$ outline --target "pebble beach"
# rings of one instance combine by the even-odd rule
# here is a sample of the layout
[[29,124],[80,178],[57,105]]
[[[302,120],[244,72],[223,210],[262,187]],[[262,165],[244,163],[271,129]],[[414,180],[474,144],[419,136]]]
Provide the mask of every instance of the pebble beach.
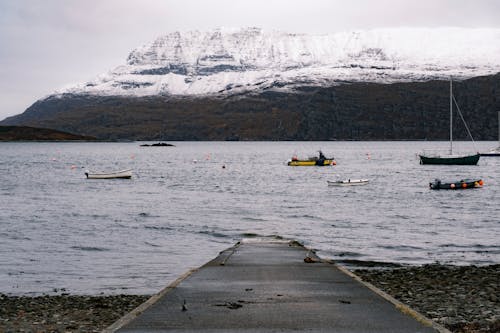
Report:
[[[499,297],[500,265],[493,265],[480,267],[472,266],[449,266],[435,264],[413,267],[353,270],[355,274],[426,316],[441,324],[453,332],[461,333],[468,332],[500,332],[500,301]],[[12,296],[0,294],[0,332],[99,332],[148,299],[151,295],[117,295],[87,296],[66,294],[34,297]]]

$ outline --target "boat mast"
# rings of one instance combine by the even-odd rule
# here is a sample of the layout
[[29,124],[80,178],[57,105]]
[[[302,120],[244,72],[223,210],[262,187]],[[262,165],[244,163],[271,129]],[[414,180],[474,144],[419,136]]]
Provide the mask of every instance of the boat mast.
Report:
[[453,122],[452,102],[453,98],[452,89],[452,80],[450,76],[450,155],[454,154],[453,153],[453,134],[452,130]]

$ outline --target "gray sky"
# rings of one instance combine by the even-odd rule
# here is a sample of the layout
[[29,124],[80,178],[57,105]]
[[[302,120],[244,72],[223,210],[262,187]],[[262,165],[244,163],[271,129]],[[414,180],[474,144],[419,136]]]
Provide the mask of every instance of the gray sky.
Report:
[[329,33],[349,30],[388,27],[437,27],[444,26],[500,28],[500,0],[289,0],[115,0],[0,0],[0,119],[21,113],[35,101],[64,86],[86,81],[123,63],[131,50],[139,46],[152,41],[158,36],[172,31],[205,30],[221,27],[260,27],[266,30],[313,33]]

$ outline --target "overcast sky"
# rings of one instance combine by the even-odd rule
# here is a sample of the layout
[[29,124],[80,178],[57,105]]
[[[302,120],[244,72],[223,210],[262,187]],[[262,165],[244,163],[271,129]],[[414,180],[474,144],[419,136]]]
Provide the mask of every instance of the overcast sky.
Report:
[[130,51],[139,46],[152,41],[158,36],[172,31],[205,30],[221,27],[260,27],[266,30],[313,33],[330,33],[349,30],[388,27],[437,27],[444,26],[500,28],[500,0],[286,0],[56,0],[0,0],[0,119],[21,113],[35,101],[62,87],[89,80],[97,75],[124,63]]

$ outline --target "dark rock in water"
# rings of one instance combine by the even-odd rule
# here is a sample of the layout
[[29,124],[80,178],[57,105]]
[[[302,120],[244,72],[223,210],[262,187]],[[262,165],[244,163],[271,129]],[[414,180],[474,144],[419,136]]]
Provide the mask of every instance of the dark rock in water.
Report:
[[142,147],[172,147],[176,145],[165,143],[156,143],[154,144],[145,144],[139,145]]

